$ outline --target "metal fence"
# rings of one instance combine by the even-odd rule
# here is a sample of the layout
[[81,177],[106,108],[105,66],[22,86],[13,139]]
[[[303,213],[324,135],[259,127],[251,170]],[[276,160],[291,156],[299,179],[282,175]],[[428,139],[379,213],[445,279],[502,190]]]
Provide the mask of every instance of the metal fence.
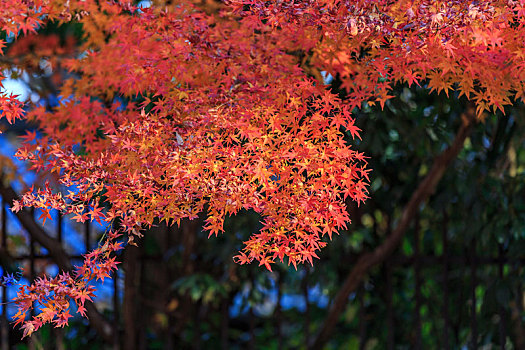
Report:
[[[389,258],[379,270],[371,272],[367,281],[352,297],[350,304],[358,309],[355,318],[357,322],[340,320],[337,331],[353,333],[358,339],[358,349],[369,349],[371,339],[376,339],[376,348],[394,349],[398,348],[427,349],[425,337],[431,337],[432,348],[447,349],[464,348],[477,349],[484,344],[496,344],[499,349],[520,348],[525,345],[523,341],[523,294],[521,282],[513,285],[507,305],[503,303],[490,315],[492,321],[480,328],[480,313],[479,286],[483,286],[490,274],[497,284],[511,274],[520,276],[525,258],[508,257],[504,245],[499,246],[499,254],[495,256],[480,255],[476,250],[477,243],[475,239],[459,253],[451,251],[446,218],[444,216],[441,240],[442,252],[438,255],[421,250],[419,220],[415,223],[412,235],[405,237],[406,244],[410,245],[413,254],[405,255],[399,252]],[[220,344],[216,342],[215,347],[227,349],[234,345],[252,349],[260,348],[255,330],[261,322],[271,322],[278,348],[287,349],[285,324],[291,322],[282,306],[283,286],[286,281],[286,271],[276,277],[277,301],[271,318],[255,314],[253,306],[249,308],[245,330],[248,339],[240,340],[232,338],[232,330],[236,325],[230,311],[232,299],[223,299],[218,310],[202,312],[202,304],[193,308],[195,325],[210,320],[212,311],[220,315],[220,325],[216,331]],[[144,270],[147,265],[153,263],[159,264],[159,256],[149,256],[137,251],[133,261],[135,270],[140,272],[140,282],[131,284],[123,275],[115,274],[112,281],[111,322],[116,329],[112,347],[116,349],[126,348],[124,337],[131,337],[137,349],[148,348],[145,323],[145,319],[135,320],[139,325],[130,330],[122,312],[122,300],[128,292],[139,297],[136,308],[144,310],[150,307],[144,295]],[[299,287],[306,306],[302,312],[300,331],[303,342],[301,348],[306,348],[314,336],[316,329],[312,329],[313,309],[310,291],[315,281],[311,280],[309,269],[305,269]],[[53,262],[53,258],[42,250],[30,233],[28,254],[12,255],[13,260],[28,267],[27,276],[30,281],[39,273],[36,267],[39,261]],[[20,335],[14,331],[8,321],[8,286],[3,285],[2,290],[2,311],[0,339],[2,350],[10,349]],[[9,255],[8,240],[8,218],[6,204],[2,200],[0,250]],[[94,233],[90,223],[86,221],[82,234],[84,249],[89,252],[95,242]],[[54,238],[63,245],[63,218],[58,215]],[[198,332],[193,332],[192,349],[208,348]],[[54,330],[56,349],[64,349],[63,330]],[[175,244],[172,238],[175,232],[167,229],[164,239],[165,250]],[[173,347],[173,332],[170,328],[164,340],[166,350]],[[435,291],[425,291],[427,281],[432,281]],[[82,260],[82,254],[70,256],[71,260]],[[173,277],[168,270],[166,278],[171,282]],[[175,327],[171,316],[168,321],[170,327]],[[33,349],[37,348],[33,340],[28,345]]]
[[[45,262],[54,264],[54,260],[52,256],[46,252],[42,253],[46,249],[41,249],[41,247],[35,240],[32,234],[28,232],[27,237],[29,248],[27,254],[15,254],[9,251],[8,242],[8,217],[7,213],[8,207],[2,198],[1,203],[0,225],[1,227],[0,250],[4,255],[17,264],[23,265],[27,267],[24,273],[30,283],[38,274],[46,271],[37,271],[36,267],[38,262]],[[8,295],[8,289],[12,289],[17,288],[5,285],[1,285],[1,291],[2,297],[0,342],[2,350],[6,350],[12,348],[13,344],[19,344],[21,333],[13,331],[13,328],[9,321],[8,314],[8,308],[9,304]],[[94,246],[93,236],[94,234],[91,223],[88,221],[82,224],[83,230],[80,234],[84,242],[84,252],[68,256],[73,261],[82,261],[84,253],[90,251]],[[118,273],[114,273],[112,277],[113,285],[113,297],[111,298],[112,308],[114,317],[113,321],[118,325],[119,296],[119,277]],[[58,214],[56,220],[56,229],[53,236],[61,247],[64,243],[64,221],[62,216]],[[53,329],[56,349],[64,349],[63,329]],[[34,349],[36,345],[30,338],[28,343],[30,349]],[[119,340],[117,337],[114,342],[119,345]],[[32,216],[34,219],[34,211],[31,209]],[[5,266],[2,267],[5,273]],[[33,316],[34,312],[30,314]]]

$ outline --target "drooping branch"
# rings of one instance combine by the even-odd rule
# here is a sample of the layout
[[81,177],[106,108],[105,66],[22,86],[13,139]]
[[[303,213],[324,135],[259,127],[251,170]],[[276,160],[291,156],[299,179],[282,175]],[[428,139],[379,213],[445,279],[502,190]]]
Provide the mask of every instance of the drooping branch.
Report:
[[337,294],[331,306],[328,314],[317,336],[311,345],[309,349],[322,349],[329,339],[338,321],[340,316],[345,309],[349,295],[358,288],[366,274],[372,267],[381,263],[393,253],[400,243],[419,208],[421,203],[427,200],[434,191],[436,186],[443,176],[446,170],[462,149],[465,140],[469,135],[475,122],[475,111],[474,107],[470,106],[462,117],[462,124],[455,137],[454,141],[448,148],[435,158],[434,162],[431,169],[412,195],[404,210],[397,226],[386,240],[372,252],[362,255],[358,260],[350,272]]
[[[28,233],[40,244],[47,250],[58,268],[66,272],[71,272],[74,268],[66,252],[57,240],[46,233],[44,229],[38,224],[31,213],[28,209],[24,209],[15,213],[21,224]],[[113,328],[109,322],[98,311],[92,302],[86,301],[85,305],[90,323],[102,338],[110,344],[113,340]],[[0,194],[6,203],[12,204],[14,200],[18,199],[17,193],[9,186],[0,181]]]

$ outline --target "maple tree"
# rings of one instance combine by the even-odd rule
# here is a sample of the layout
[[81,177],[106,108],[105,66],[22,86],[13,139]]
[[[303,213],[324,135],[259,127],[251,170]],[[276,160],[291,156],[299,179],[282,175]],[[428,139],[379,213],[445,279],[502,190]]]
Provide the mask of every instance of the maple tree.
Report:
[[[395,84],[422,85],[433,91],[449,93],[453,89],[475,102],[477,117],[525,98],[524,1],[486,1],[480,4],[470,1],[301,1],[295,2],[231,1],[210,12],[188,1],[179,1],[168,7],[154,3],[145,9],[123,1],[74,1],[60,2],[20,0],[0,3],[0,26],[14,42],[10,55],[46,23],[81,22],[84,35],[77,54],[50,60],[48,64],[65,66],[71,74],[60,87],[61,101],[57,107],[34,106],[26,115],[15,95],[1,94],[0,109],[10,123],[23,117],[38,124],[43,135],[28,134],[16,156],[31,163],[33,170],[55,174],[64,191],[55,190],[51,185],[26,192],[12,207],[15,212],[27,206],[41,209],[41,220],[50,219],[51,208],[72,216],[75,221],[98,220],[111,225],[104,242],[85,257],[85,262],[74,274],[64,273],[52,278],[42,277],[29,286],[22,286],[16,301],[20,311],[14,318],[28,336],[47,322],[64,327],[69,318],[70,299],[84,315],[84,303],[93,296],[92,279],[104,279],[116,266],[115,252],[122,248],[121,235],[131,243],[144,229],[162,221],[171,224],[206,213],[206,228],[212,236],[222,233],[224,218],[243,209],[256,211],[262,218],[262,229],[252,235],[235,259],[242,264],[254,261],[271,270],[271,263],[286,261],[291,264],[311,263],[325,243],[321,241],[349,224],[348,199],[360,203],[366,200],[369,175],[366,155],[353,149],[348,140],[361,137],[352,115],[353,109],[377,103],[383,108]],[[322,70],[341,80],[345,95],[337,95],[324,88]],[[60,55],[73,49],[58,48],[54,50],[34,50],[36,58]],[[41,312],[31,320],[25,320],[25,313],[39,303]]]

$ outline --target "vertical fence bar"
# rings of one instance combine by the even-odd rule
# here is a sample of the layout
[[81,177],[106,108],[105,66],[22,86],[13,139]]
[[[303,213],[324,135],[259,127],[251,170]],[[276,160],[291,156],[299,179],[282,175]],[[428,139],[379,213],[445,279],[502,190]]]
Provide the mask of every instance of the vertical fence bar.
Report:
[[[167,225],[165,233],[165,248],[163,254],[166,260],[166,270],[167,284],[170,285],[173,280],[173,272],[169,257],[170,257],[169,253],[172,247],[172,246],[176,246],[177,242],[174,236],[177,232],[174,228],[174,225]],[[174,332],[175,318],[173,310],[168,310],[168,324],[167,341],[165,342],[164,349],[169,350],[175,348],[175,336]]]
[[30,238],[30,252],[29,256],[30,260],[30,278],[31,282],[34,280],[35,276],[35,243],[31,235]]
[[256,345],[255,332],[255,317],[252,304],[249,307],[249,347],[247,347],[251,350],[255,350],[256,348],[255,343]]
[[448,237],[448,215],[445,209],[443,212],[442,242],[443,251],[442,253],[443,263],[443,304],[442,313],[444,322],[443,337],[443,350],[450,350],[449,331],[450,326],[449,309],[449,262]]
[[[515,299],[516,306],[512,312],[513,313],[512,317],[515,323],[514,328],[516,349],[521,349],[525,348],[525,339],[523,329],[523,324],[521,316],[523,313],[523,297],[524,293],[522,284],[519,279],[516,287],[517,291]],[[522,270],[521,266],[515,266],[516,272],[518,276],[521,276]]]
[[[62,328],[53,328],[56,335],[56,346],[57,350],[65,350],[64,341],[64,329]],[[59,243],[61,247],[62,245],[62,216],[60,212],[58,212],[57,221],[57,240]]]
[[87,253],[91,250],[90,231],[90,221],[88,220],[86,220],[84,224],[85,245],[86,254]]
[[281,303],[282,295],[282,278],[280,273],[278,273],[277,276],[277,293],[278,291],[277,299],[277,303],[275,311],[275,331],[277,335],[278,345],[278,350],[282,349],[283,342],[282,333],[282,307]]
[[422,350],[422,340],[421,309],[422,304],[421,287],[421,276],[420,253],[420,226],[419,213],[417,213],[415,217],[414,238],[414,268],[415,290],[415,308],[414,313],[415,333],[415,350]]
[[478,334],[477,330],[476,307],[476,288],[477,284],[476,273],[477,266],[476,249],[476,241],[473,237],[470,249],[471,276],[471,303],[472,301],[471,310],[471,335],[470,350],[477,350],[477,340]]
[[[35,248],[33,236],[29,234],[30,243],[29,264],[30,283],[34,282],[35,276]],[[28,348],[31,350],[35,349],[35,338],[31,337],[28,342]],[[31,308],[30,315],[31,319],[35,316],[35,312],[34,308]],[[34,218],[35,211],[33,206],[31,209],[31,216]]]
[[135,350],[138,348],[137,339],[137,315],[136,311],[137,299],[137,287],[138,265],[138,256],[139,254],[138,247],[132,246],[128,246],[125,252],[123,267],[125,271],[124,278],[124,292],[122,310],[122,315],[124,331],[123,338],[123,347],[127,350]]
[[[29,256],[30,262],[29,266],[30,282],[32,283],[35,277],[35,249],[34,240],[31,234],[29,234],[30,246],[30,251]],[[34,218],[35,209],[32,207],[30,211],[31,211],[31,216]],[[34,309],[31,309],[31,316],[34,316]]]
[[[112,274],[113,292],[112,298],[113,318],[113,350],[121,350],[121,340],[120,335],[121,337],[120,326],[120,310],[119,287],[119,280],[118,269],[115,269]],[[117,225],[114,221],[108,229],[112,231],[117,229]]]
[[57,239],[60,244],[62,243],[63,239],[63,217],[61,213],[59,211],[57,219]]
[[387,258],[385,262],[386,282],[386,293],[387,315],[387,350],[394,350],[395,342],[395,337],[393,299],[393,285],[392,266]]
[[[506,337],[505,326],[505,311],[503,305],[499,305],[499,331],[500,349],[505,350]],[[498,264],[498,273],[500,282],[503,281],[504,275],[504,252],[503,245],[499,243],[498,248],[499,255]]]
[[[4,285],[2,285],[2,310],[1,333],[1,338],[2,350],[8,350],[10,346],[9,341],[9,328],[7,316],[7,287]],[[1,243],[1,248],[7,252],[7,217],[6,204],[3,198],[1,200],[1,228],[2,232]]]
[[114,335],[113,333],[114,338],[114,342],[113,347],[114,350],[120,350],[120,329],[119,325],[120,319],[119,310],[120,312],[119,305],[119,301],[118,274],[116,269],[113,273],[113,296],[112,301],[113,307]]
[[202,338],[200,323],[201,325],[201,310],[202,306],[199,301],[196,301],[193,306],[194,306],[193,323],[194,323],[193,328],[193,337],[192,335],[193,341],[193,345],[192,349],[197,350],[201,350],[201,342]]
[[304,333],[304,338],[305,348],[308,348],[310,341],[310,315],[309,292],[309,266],[306,264],[304,268],[305,274],[302,281],[302,290],[305,303],[304,324],[303,323]]
[[220,328],[221,336],[221,349],[226,350],[230,349],[229,348],[229,317],[228,302],[228,298],[224,298],[221,302],[221,330]]
[[359,350],[364,350],[366,346],[367,334],[366,316],[365,301],[364,303],[366,289],[365,291],[364,284],[363,283],[358,292],[359,308]]
[[[139,302],[137,304],[137,311],[138,315],[143,315],[142,310],[144,310],[144,300],[146,300],[146,296],[144,291],[144,287],[146,284],[146,258],[145,253],[144,244],[140,245],[139,265],[139,282],[138,289],[137,293],[139,298]],[[147,345],[146,334],[147,325],[147,321],[145,317],[139,317],[138,320],[138,349],[142,350],[146,349]]]

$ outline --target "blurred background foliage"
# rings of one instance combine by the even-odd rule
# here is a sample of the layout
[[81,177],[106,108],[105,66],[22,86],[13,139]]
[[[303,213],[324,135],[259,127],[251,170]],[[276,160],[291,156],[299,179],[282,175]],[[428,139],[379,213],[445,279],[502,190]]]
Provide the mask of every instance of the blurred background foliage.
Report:
[[[110,291],[97,298],[98,308],[119,331],[113,343],[104,342],[89,325],[89,321],[76,317],[64,331],[45,328],[28,341],[21,341],[19,332],[9,327],[10,345],[17,349],[115,349],[306,349],[324,321],[330,304],[358,257],[380,245],[395,226],[406,203],[431,166],[433,159],[451,143],[469,103],[463,98],[431,94],[423,87],[395,86],[394,99],[387,102],[384,110],[368,105],[353,112],[362,131],[362,141],[347,139],[369,156],[371,173],[370,199],[359,208],[349,202],[352,221],[349,230],[334,237],[312,266],[301,266],[296,270],[284,264],[277,264],[272,273],[261,267],[235,265],[232,260],[244,240],[259,227],[259,218],[254,212],[243,212],[226,220],[224,234],[215,239],[203,231],[201,221],[183,222],[180,227],[158,227],[146,233],[138,247],[129,246],[120,258],[123,263],[115,283],[116,296]],[[421,206],[418,216],[395,253],[384,263],[372,269],[357,292],[352,294],[328,344],[327,349],[444,349],[479,348],[524,349],[525,345],[524,313],[525,213],[525,111],[523,104],[507,108],[505,115],[484,115],[429,200]],[[43,27],[35,37],[24,37],[8,46],[0,62],[9,79],[5,87],[22,94],[22,98],[51,107],[59,103],[58,93],[61,81],[70,75],[61,68],[60,59],[74,54],[82,32],[77,24]],[[3,143],[18,144],[14,136],[36,127],[25,123],[4,126]],[[28,243],[12,232],[11,249]],[[336,77],[329,80],[328,87],[344,96]],[[64,234],[74,238],[83,229],[72,224]],[[39,177],[25,177],[26,181],[39,182]],[[48,264],[40,266],[40,272],[45,272]]]

